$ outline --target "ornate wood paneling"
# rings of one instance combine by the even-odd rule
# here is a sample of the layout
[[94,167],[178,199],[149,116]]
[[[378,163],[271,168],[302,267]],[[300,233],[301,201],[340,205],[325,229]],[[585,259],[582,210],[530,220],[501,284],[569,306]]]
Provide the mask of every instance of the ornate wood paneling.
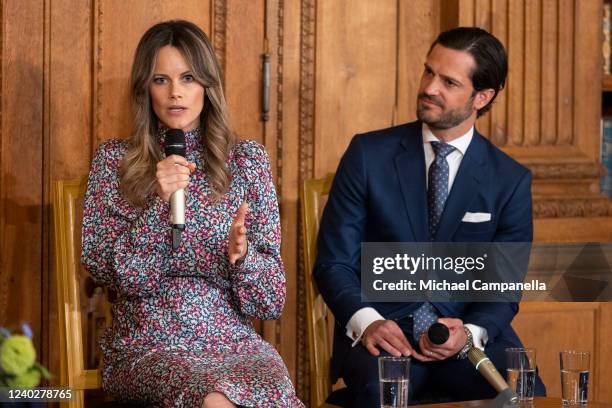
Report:
[[270,110],[264,128],[264,142],[269,154],[276,180],[277,192],[280,205],[282,224],[282,254],[285,267],[287,294],[284,311],[279,320],[273,325],[268,321],[264,327],[264,333],[267,339],[273,338],[274,342],[286,363],[299,395],[304,395],[303,387],[300,387],[300,355],[303,351],[300,347],[302,340],[299,333],[300,323],[304,316],[299,310],[298,254],[297,191],[294,186],[298,171],[296,134],[288,130],[287,126],[297,129],[297,114],[287,118],[290,107],[297,106],[297,87],[288,88],[298,77],[290,75],[292,64],[286,60],[299,53],[299,47],[287,47],[296,37],[288,38],[292,31],[286,27],[286,1],[267,1],[266,20],[266,51],[271,64],[270,75]]
[[601,1],[581,2],[573,0],[459,0],[456,12],[457,24],[480,26],[494,33],[506,46],[509,58],[509,76],[506,90],[502,92],[490,113],[479,120],[478,128],[495,143],[517,159],[530,167],[534,173],[534,194],[535,216],[539,218],[591,217],[610,214],[610,206],[599,193],[598,181],[601,174],[599,163],[599,124],[601,100],[601,87],[592,85],[601,83],[600,30],[588,29],[601,20]]
[[[489,118],[483,117],[479,122],[479,129],[500,146],[559,146],[571,144],[576,130],[574,123],[583,121],[571,108],[583,97],[585,102],[596,101],[598,93],[593,87],[587,92],[576,94],[575,90],[581,81],[597,79],[592,77],[595,72],[588,62],[590,75],[583,78],[574,69],[579,63],[578,49],[592,56],[596,65],[599,57],[596,38],[597,32],[592,30],[595,34],[575,35],[574,27],[595,21],[598,13],[599,2],[593,2],[584,10],[578,10],[574,0],[459,0],[458,10],[449,12],[456,13],[457,25],[476,25],[488,30],[498,37],[507,48],[509,60],[509,77],[506,90],[498,98]],[[588,117],[597,120],[597,116],[589,113]]]
[[277,131],[276,150],[277,181],[282,221],[282,252],[287,278],[288,297],[284,313],[280,320],[281,352],[285,355],[293,356],[294,360],[286,359],[298,393],[302,397],[307,394],[307,386],[305,382],[304,359],[306,351],[304,344],[305,338],[304,311],[300,309],[303,298],[301,276],[297,272],[301,264],[298,259],[299,244],[298,237],[298,181],[300,177],[300,92],[301,20],[303,3],[283,0],[273,3],[268,13],[268,30],[274,30],[278,33],[276,43],[270,40],[269,49],[274,67],[275,53],[278,60],[274,71],[276,79],[276,109],[271,111],[271,117],[266,128],[266,133],[275,114]]

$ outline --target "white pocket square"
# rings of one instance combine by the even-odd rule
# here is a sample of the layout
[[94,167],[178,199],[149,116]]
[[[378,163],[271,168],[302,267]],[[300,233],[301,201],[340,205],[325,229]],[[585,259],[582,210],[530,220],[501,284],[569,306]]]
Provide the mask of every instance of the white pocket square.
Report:
[[491,220],[491,214],[489,213],[475,212],[477,213],[467,212],[466,212],[462,220],[462,222],[468,222],[475,223],[486,222]]

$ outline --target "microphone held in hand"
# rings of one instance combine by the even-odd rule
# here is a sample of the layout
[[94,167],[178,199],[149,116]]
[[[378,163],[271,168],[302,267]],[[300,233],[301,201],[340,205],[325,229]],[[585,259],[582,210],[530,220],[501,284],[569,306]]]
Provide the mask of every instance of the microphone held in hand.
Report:
[[429,339],[433,344],[440,345],[444,344],[448,340],[449,336],[449,330],[447,326],[441,323],[437,322],[429,327],[428,331],[428,335]]
[[[172,242],[173,249],[177,249],[180,243],[181,232],[185,227],[185,193],[182,188],[171,194],[170,200],[171,212],[170,220],[172,225]],[[179,129],[169,129],[166,134],[165,143],[165,152],[166,156],[177,155],[184,157],[186,153],[185,140],[185,135],[183,130]]]

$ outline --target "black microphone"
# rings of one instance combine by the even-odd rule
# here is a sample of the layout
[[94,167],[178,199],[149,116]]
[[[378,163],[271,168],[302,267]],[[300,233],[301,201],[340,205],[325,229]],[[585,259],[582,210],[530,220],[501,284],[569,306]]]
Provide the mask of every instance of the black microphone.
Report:
[[[175,251],[180,244],[181,233],[185,227],[185,192],[182,188],[172,193],[170,198],[171,214],[170,219],[172,226],[172,246]],[[185,140],[185,135],[183,130],[179,129],[169,129],[166,134],[165,143],[165,152],[166,156],[177,155],[184,157],[186,153]]]
[[[470,361],[481,374],[498,393],[504,393],[506,398],[510,401],[517,401],[518,397],[510,389],[506,382],[486,355],[479,348],[473,347],[468,351],[468,357]],[[439,345],[444,344],[448,339],[450,334],[448,327],[441,323],[437,322],[430,326],[428,333],[429,340],[434,344]]]
[[448,340],[449,336],[449,331],[448,327],[441,323],[437,322],[429,326],[428,332],[428,336],[430,341],[434,344],[439,345],[444,344]]

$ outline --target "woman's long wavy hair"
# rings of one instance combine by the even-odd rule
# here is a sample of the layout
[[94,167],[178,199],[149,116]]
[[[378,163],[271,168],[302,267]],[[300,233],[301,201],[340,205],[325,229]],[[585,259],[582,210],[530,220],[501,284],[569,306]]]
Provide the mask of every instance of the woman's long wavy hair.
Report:
[[231,177],[227,164],[230,152],[236,142],[236,136],[230,129],[227,116],[226,104],[221,81],[221,69],[211,44],[205,33],[193,23],[181,20],[174,20],[153,25],[142,37],[137,47],[132,68],[130,85],[133,114],[133,132],[128,149],[123,159],[120,170],[120,182],[122,194],[132,204],[139,207],[145,206],[148,196],[155,190],[155,180],[156,164],[162,159],[161,150],[156,137],[160,123],[153,110],[150,93],[150,86],[153,76],[157,55],[160,48],[170,45],[177,48],[182,54],[190,67],[196,81],[205,88],[204,108],[200,117],[202,141],[205,147],[205,158],[206,172],[214,194],[213,201],[218,201],[229,188]]

